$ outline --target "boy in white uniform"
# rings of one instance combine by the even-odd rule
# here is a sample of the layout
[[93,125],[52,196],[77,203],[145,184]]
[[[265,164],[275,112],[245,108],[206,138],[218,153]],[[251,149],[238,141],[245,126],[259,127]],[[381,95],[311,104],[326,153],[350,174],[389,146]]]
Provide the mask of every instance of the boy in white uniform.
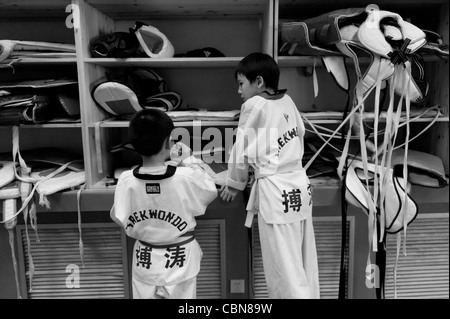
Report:
[[[199,160],[195,159],[186,145],[178,142],[174,147],[171,138],[171,133],[174,128],[173,122],[168,115],[161,111],[153,109],[147,109],[137,112],[130,121],[129,130],[131,142],[134,148],[142,157],[142,165],[134,169],[123,172],[120,176],[116,187],[113,208],[110,213],[111,218],[123,228],[128,236],[137,239],[134,245],[132,271],[133,299],[157,299],[161,298],[180,299],[196,299],[196,277],[200,269],[202,251],[194,236],[194,229],[196,225],[195,217],[204,214],[208,205],[217,197],[217,190],[213,179],[197,164]],[[167,165],[169,157],[179,166]]]
[[245,188],[249,180],[249,175],[254,174],[254,180],[247,205],[248,219],[258,213],[258,223],[265,276],[270,298],[320,298],[319,286],[317,256],[312,218],[312,188],[302,164],[304,148],[304,125],[297,107],[289,96],[285,94],[286,90],[278,90],[279,68],[271,56],[261,53],[251,53],[240,62],[235,73],[239,88],[238,92],[244,100],[239,121],[235,143],[230,154],[226,186],[221,188],[220,197],[225,201],[233,201],[240,190]]

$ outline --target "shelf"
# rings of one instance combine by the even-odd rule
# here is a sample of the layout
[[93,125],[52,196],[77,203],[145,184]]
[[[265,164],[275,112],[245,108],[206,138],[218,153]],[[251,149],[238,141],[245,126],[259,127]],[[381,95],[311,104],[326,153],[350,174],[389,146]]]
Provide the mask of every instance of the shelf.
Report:
[[[186,121],[174,122],[175,127],[179,127],[202,126],[207,127],[214,126],[226,127],[231,126],[237,126],[239,121],[202,121],[198,120],[196,121]],[[99,126],[102,128],[128,128],[129,124],[129,121],[123,120],[108,120],[101,122]],[[93,123],[88,126],[93,129],[98,123]]]
[[[224,127],[237,126],[239,121],[202,121],[198,120],[196,121],[184,121],[174,122],[175,127],[205,126],[203,127],[215,126]],[[126,120],[112,120],[108,119],[99,123],[99,127],[104,128],[128,128],[130,122]],[[308,121],[314,124],[338,124],[342,122],[342,118],[326,119],[311,119],[307,117],[307,113],[301,113],[308,118]],[[419,123],[427,123],[432,122],[434,118],[420,118],[413,121]],[[449,116],[443,116],[436,119],[436,122],[449,122]],[[96,127],[98,122],[87,125],[90,129]],[[369,116],[365,121],[371,121],[375,118]],[[378,120],[382,123],[385,122],[386,118],[381,118]],[[405,122],[405,120],[401,118],[400,122]],[[308,124],[304,121],[306,126]]]
[[18,127],[21,129],[32,128],[39,128],[37,129],[44,128],[81,128],[82,126],[80,122],[75,122],[77,123],[55,123],[35,124],[22,124]]
[[[106,188],[99,188],[94,186],[93,188],[82,190],[80,198],[80,209],[82,213],[90,214],[91,213],[100,212],[109,213],[113,205],[115,188],[114,186]],[[77,190],[69,190],[56,193],[47,197],[50,202],[50,210],[40,205],[36,206],[38,213],[54,213],[58,214],[63,213],[77,212],[78,207],[77,196]],[[218,196],[208,207],[209,212],[208,216],[217,209],[222,209],[226,207],[232,211],[240,210],[243,204],[238,197],[234,202],[224,203]]]
[[[394,3],[397,5],[423,5],[424,3],[433,4],[438,4],[445,3],[447,0],[429,0],[425,2],[422,0],[398,0],[394,1],[388,0],[380,0],[375,2],[379,5],[391,5]],[[315,0],[278,0],[281,7],[282,6],[307,5],[309,6],[314,5],[318,6],[322,2]],[[358,6],[358,7],[362,6],[364,2],[357,0],[345,0],[345,6]],[[335,3],[342,6],[340,2]],[[367,3],[372,3],[371,1]]]
[[[313,66],[316,58],[316,66],[321,67],[323,66],[320,56],[278,56],[278,63],[280,67],[306,67]],[[423,57],[425,62],[431,62],[448,61],[448,60],[435,55],[424,55]],[[359,59],[360,65],[368,65],[370,62],[370,58],[364,57]],[[346,57],[346,64],[349,66],[353,66],[353,61],[350,57]]]
[[98,190],[109,191],[113,193],[114,193],[115,189],[114,179],[106,177],[99,181],[90,188],[93,190]]
[[[310,120],[308,121],[314,124],[338,124],[342,122],[342,119],[326,119],[318,120],[320,119],[316,119],[314,120]],[[433,118],[420,118],[410,122],[419,123],[429,123],[433,121]],[[449,117],[447,116],[445,117],[440,117],[435,121],[438,122],[449,122]],[[382,123],[386,122],[386,118],[380,118],[378,122]],[[364,120],[368,121],[372,121],[374,120],[373,116],[372,118],[367,118]],[[405,119],[400,119],[401,123],[405,122]],[[304,121],[306,126],[307,125],[307,121]]]
[[18,58],[16,59],[12,59],[12,63],[11,64],[15,67],[19,66],[42,65],[54,66],[63,65],[69,65],[73,64],[75,65],[77,61],[76,58]]
[[[68,128],[81,128],[82,126],[83,125],[79,122],[75,122],[77,123],[52,123],[32,124],[20,124],[19,127],[21,129],[38,129],[47,128],[51,129]],[[7,128],[9,129],[14,126],[11,125],[0,125],[0,128]]]
[[[411,187],[411,195],[419,206],[419,212],[448,212],[449,187],[437,188],[432,188],[414,185]],[[109,212],[112,206],[115,189],[115,186],[105,187],[104,183],[109,180],[106,179],[99,182],[90,189],[83,190],[81,194],[81,211],[86,212],[102,211]],[[314,185],[313,197],[314,205],[317,210],[313,210],[313,214],[318,211],[322,207],[336,207],[340,205],[341,187],[340,182],[338,179],[334,185],[329,185],[318,183]],[[50,195],[49,200],[51,204],[51,209],[49,210],[39,205],[37,207],[39,212],[77,212],[77,190],[67,190],[69,191],[60,192]],[[223,204],[219,197],[213,204]]]
[[125,59],[105,58],[87,58],[83,60],[86,63],[108,67],[115,67],[119,68],[126,67],[142,67],[165,68],[209,68],[214,67],[227,68],[236,67],[238,63],[243,57],[226,57],[224,58],[163,58],[159,59],[145,58],[129,58]]

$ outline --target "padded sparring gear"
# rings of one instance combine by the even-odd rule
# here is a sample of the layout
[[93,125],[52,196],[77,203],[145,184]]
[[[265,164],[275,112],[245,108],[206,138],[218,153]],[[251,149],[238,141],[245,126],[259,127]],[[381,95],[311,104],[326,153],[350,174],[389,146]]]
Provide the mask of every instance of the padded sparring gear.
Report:
[[62,52],[75,53],[75,45],[71,44],[57,43],[48,42],[32,41],[3,40],[2,40],[0,40],[0,62],[5,60],[12,55],[13,52],[18,51],[47,51]]
[[114,116],[127,115],[131,115],[144,108],[139,103],[136,95],[132,89],[121,83],[110,81],[98,84],[93,90],[92,97],[100,108],[107,113]]
[[15,163],[11,161],[0,161],[0,188],[1,188],[6,185],[13,181],[15,178],[14,169],[15,171]]
[[100,36],[95,39],[90,46],[90,50],[92,57],[100,58],[126,58],[136,56],[138,56],[139,43],[136,37],[133,33],[119,32],[115,32]]
[[137,21],[133,30],[136,37],[140,45],[140,48],[144,51],[146,55],[152,58],[170,58],[174,56],[174,48],[168,38],[156,28],[152,26],[145,24],[142,22]]

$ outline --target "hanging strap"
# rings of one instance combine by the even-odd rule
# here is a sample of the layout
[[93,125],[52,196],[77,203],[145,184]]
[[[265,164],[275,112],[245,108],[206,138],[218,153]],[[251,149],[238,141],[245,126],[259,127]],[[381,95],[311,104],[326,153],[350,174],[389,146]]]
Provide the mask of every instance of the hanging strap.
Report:
[[31,201],[30,209],[29,211],[30,219],[30,223],[32,227],[35,232],[36,240],[36,242],[40,242],[37,226],[37,213],[36,204],[34,198]]
[[[29,206],[27,205],[23,210],[23,216],[25,228],[27,245],[28,249],[28,258],[29,266],[28,270],[30,283],[29,286],[31,291],[33,285],[33,281],[34,273],[35,268],[31,252],[32,251],[31,246],[28,230],[28,220]],[[21,181],[19,186],[20,190],[21,199],[23,203],[31,192],[32,184],[28,182]],[[21,167],[21,177],[29,177],[31,170],[32,169]]]
[[[403,171],[403,188],[405,191],[405,196],[402,197],[402,201],[401,212],[403,220],[403,232],[404,236],[403,247],[404,254],[406,257],[406,241],[407,223],[406,214],[408,202],[407,199],[408,194],[407,189],[408,177],[408,162],[407,155],[409,143],[410,128],[409,127],[410,105],[410,96],[409,83],[408,79],[411,78],[411,70],[410,63],[405,63],[405,68],[401,70],[407,74],[407,76],[403,75],[403,92],[405,92],[406,90],[405,97],[406,123],[406,133],[404,146]],[[394,283],[394,297],[397,298],[397,279],[398,261],[400,252],[399,248],[401,244],[401,235],[400,232],[397,236],[397,244],[396,257],[395,264],[393,269]],[[404,89],[407,84],[408,89]],[[403,93],[401,98],[403,98]]]
[[22,299],[20,291],[19,279],[17,263],[17,259],[15,253],[15,248],[14,241],[15,243],[14,234],[14,229],[17,223],[17,219],[10,216],[15,216],[16,207],[17,203],[15,198],[13,199],[7,199],[3,200],[3,211],[6,222],[4,226],[8,231],[9,237],[9,242],[11,250],[12,259],[15,276],[16,287],[17,293],[17,299]]
[[84,184],[78,189],[77,194],[77,211],[78,221],[79,241],[79,246],[80,258],[82,263],[83,269],[84,267],[84,246],[82,236],[82,230],[81,223],[82,225],[81,216],[81,192],[85,189],[86,185],[87,184]]
[[346,181],[347,180],[343,179],[341,189],[341,212],[342,216],[341,229],[341,253],[340,266],[339,289],[339,299],[346,299],[347,295],[346,293],[347,275],[347,268],[345,260],[347,253],[348,242],[347,241],[347,212],[348,204],[345,198],[346,188]]
[[102,155],[101,143],[100,128],[101,121],[95,123],[95,128],[94,126],[95,132],[94,131],[95,143],[96,155],[97,169],[99,174],[103,174]]
[[[16,178],[22,182],[33,183],[34,185],[29,194],[22,202],[22,206],[10,219],[14,218],[18,215],[25,209],[26,209],[29,203],[33,198],[37,188],[41,183],[55,176],[65,170],[70,165],[75,161],[71,161],[62,165],[54,171],[44,177],[40,179],[35,179],[30,177],[24,176],[23,177],[18,174],[16,169],[14,170]],[[13,162],[16,162],[16,157],[19,161],[20,167],[26,171],[30,170],[29,169],[26,164],[21,155],[19,149],[19,131],[17,126],[13,126]]]
[[397,270],[399,257],[400,253],[401,239],[401,234],[400,232],[396,234],[397,239],[396,242],[396,254],[395,263],[393,269],[394,287],[394,298],[397,299]]
[[[379,271],[379,277],[380,275],[379,282],[380,286],[376,288],[376,295],[377,299],[385,299],[385,284],[386,262],[386,252],[385,237],[383,240],[377,243],[376,243],[378,247],[376,254],[376,258],[375,262],[378,267]],[[381,223],[377,223],[377,227],[379,228]]]
[[317,57],[314,57],[313,68],[312,75],[313,79],[314,97],[318,97],[319,87],[317,75],[316,69]]

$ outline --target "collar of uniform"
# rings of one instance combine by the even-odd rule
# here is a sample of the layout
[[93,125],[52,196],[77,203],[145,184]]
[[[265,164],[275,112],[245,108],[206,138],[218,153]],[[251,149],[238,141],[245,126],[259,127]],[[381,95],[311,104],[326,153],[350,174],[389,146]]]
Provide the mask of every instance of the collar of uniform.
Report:
[[154,174],[156,175],[150,174],[145,174],[138,172],[141,167],[141,166],[136,167],[133,171],[133,174],[136,178],[146,180],[160,180],[168,178],[174,175],[176,171],[177,167],[168,164],[166,172],[163,174]]
[[281,90],[277,90],[272,94],[265,90],[260,94],[259,95],[264,98],[267,99],[272,100],[279,99],[283,97],[287,90],[288,89],[279,89]]

